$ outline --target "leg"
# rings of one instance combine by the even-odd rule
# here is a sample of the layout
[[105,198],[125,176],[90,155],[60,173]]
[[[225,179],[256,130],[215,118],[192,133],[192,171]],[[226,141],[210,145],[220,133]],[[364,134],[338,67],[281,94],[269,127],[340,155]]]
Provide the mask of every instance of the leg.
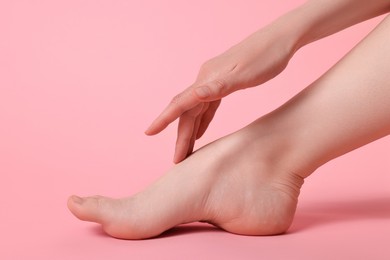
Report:
[[100,223],[108,234],[119,238],[137,239],[155,236],[176,225],[196,221],[206,221],[234,233],[253,235],[265,235],[282,233],[287,230],[294,216],[299,191],[305,177],[309,176],[315,169],[330,160],[390,133],[390,28],[390,18],[386,18],[369,36],[328,72],[318,80],[280,108],[254,122],[241,130],[204,147],[173,168],[164,176],[142,192],[131,197],[117,200],[101,197],[78,198],[74,196],[69,199],[68,205],[71,211],[80,219]]
[[368,143],[390,134],[390,15],[385,20],[346,56],[328,72],[274,113],[280,115],[275,117],[280,123],[287,124],[296,135],[295,139],[296,143],[304,144],[305,148],[297,151],[291,159],[299,161],[302,168],[296,170],[308,172],[305,177],[322,164]]

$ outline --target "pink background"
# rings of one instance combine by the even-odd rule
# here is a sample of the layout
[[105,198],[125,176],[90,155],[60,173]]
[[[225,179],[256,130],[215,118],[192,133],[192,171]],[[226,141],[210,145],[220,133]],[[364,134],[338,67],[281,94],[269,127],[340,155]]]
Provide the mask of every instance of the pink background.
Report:
[[[174,124],[157,137],[146,137],[143,132],[174,94],[192,83],[202,62],[220,53],[249,34],[304,1],[222,1],[181,1],[69,0],[65,1],[39,0],[0,0],[0,229],[0,259],[262,259],[390,259],[390,162],[389,157],[390,139],[386,138],[333,161],[320,169],[306,181],[294,224],[287,235],[272,237],[249,237],[234,235],[201,224],[179,227],[158,238],[144,241],[124,241],[106,237],[94,224],[79,222],[66,209],[67,196],[74,193],[84,195],[102,194],[115,197],[134,193],[155,179],[171,166],[176,129]],[[225,99],[209,130],[198,146],[209,142],[243,126],[281,104],[324,72],[342,56],[379,22],[380,18],[357,26],[307,47],[298,53],[282,75],[261,87],[241,92]]]

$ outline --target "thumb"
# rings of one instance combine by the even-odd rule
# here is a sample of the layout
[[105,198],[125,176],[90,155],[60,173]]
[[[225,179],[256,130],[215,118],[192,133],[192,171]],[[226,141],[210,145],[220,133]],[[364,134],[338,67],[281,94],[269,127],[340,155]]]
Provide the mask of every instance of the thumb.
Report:
[[222,79],[216,79],[205,84],[203,84],[197,87],[193,90],[195,94],[198,99],[204,102],[218,100],[228,95],[236,90],[237,90],[237,85],[233,83],[234,82],[230,79],[226,78]]

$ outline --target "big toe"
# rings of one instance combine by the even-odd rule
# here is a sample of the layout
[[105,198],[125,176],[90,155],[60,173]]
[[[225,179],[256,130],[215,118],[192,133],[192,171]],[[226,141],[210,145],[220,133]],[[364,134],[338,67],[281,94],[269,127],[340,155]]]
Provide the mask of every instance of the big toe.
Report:
[[81,220],[86,221],[96,222],[102,224],[104,224],[112,219],[114,215],[118,209],[118,201],[113,199],[101,196],[84,197],[82,198],[74,195],[68,198],[68,207],[75,216]]
[[147,219],[148,215],[142,216],[139,214],[134,214],[134,208],[131,198],[125,199],[116,199],[100,196],[83,197],[83,198],[73,195],[68,200],[68,207],[73,214],[80,220],[94,222],[101,224],[104,231],[109,235],[117,238],[126,239],[142,239],[156,236],[165,230],[163,226],[143,225],[141,223],[140,218],[145,217]]

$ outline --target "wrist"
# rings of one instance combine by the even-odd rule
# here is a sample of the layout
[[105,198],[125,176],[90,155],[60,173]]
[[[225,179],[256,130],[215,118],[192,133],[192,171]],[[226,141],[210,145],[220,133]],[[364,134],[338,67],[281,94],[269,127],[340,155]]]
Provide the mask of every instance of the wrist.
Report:
[[390,12],[390,1],[386,0],[376,0],[369,3],[364,0],[342,0],[338,1],[324,0],[308,1],[277,19],[274,24],[279,24],[279,27],[283,29],[293,44],[295,52],[304,46],[315,41],[338,32],[353,25],[380,15]]
[[310,37],[308,25],[303,22],[300,12],[303,7],[302,6],[285,14],[274,21],[266,27],[270,31],[271,31],[275,40],[284,44],[284,49],[290,54],[290,58],[302,47],[309,43],[309,39]]

